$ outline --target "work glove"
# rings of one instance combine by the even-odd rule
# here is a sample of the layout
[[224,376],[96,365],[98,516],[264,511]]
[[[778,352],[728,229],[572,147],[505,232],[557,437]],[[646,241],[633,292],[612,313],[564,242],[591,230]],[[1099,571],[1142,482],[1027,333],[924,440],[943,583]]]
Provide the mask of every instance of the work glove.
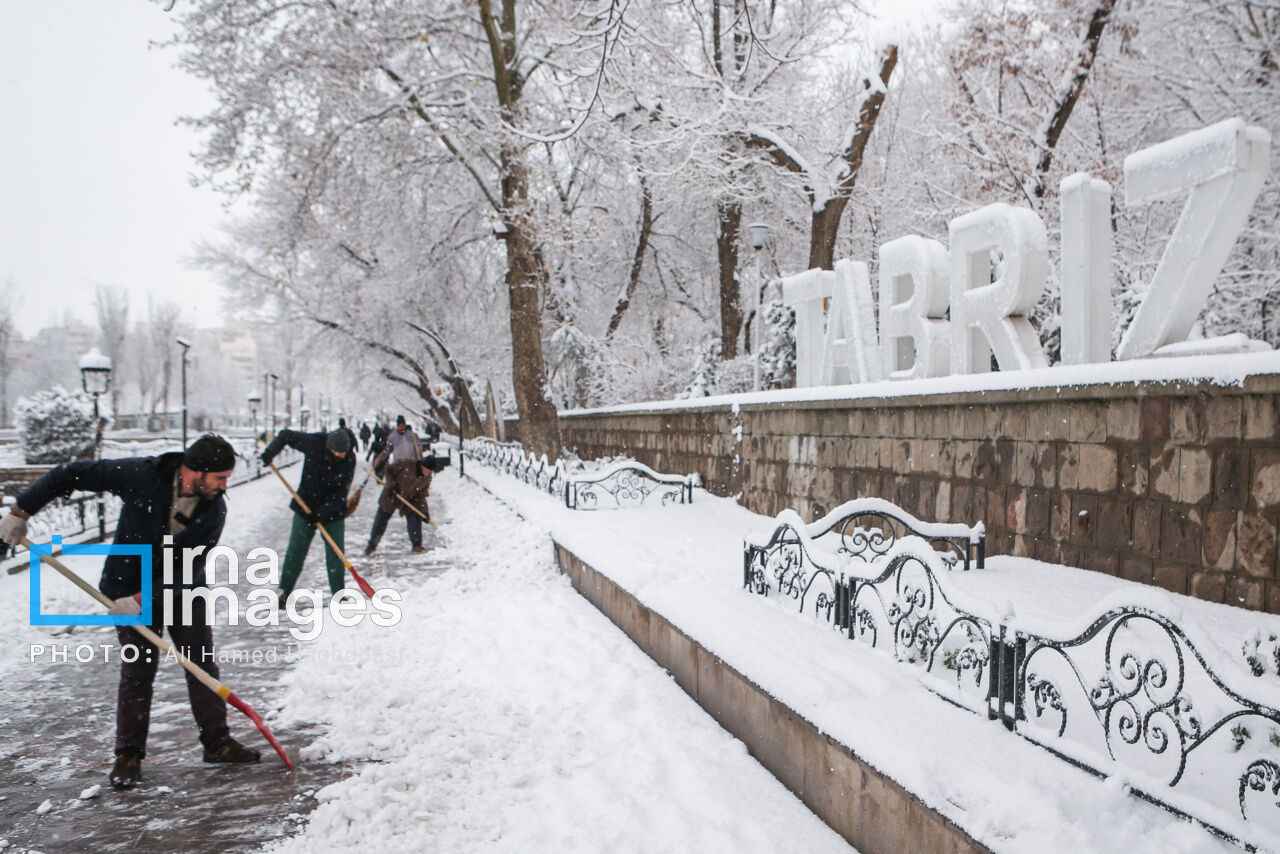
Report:
[[0,522],[0,540],[10,546],[18,546],[27,535],[27,518],[18,515],[13,511],[9,511]]
[[133,596],[127,596],[121,598],[115,599],[111,607],[108,611],[108,614],[118,616],[135,616],[141,614],[141,608],[139,600]]
[[271,455],[264,451],[259,457],[263,465],[270,465],[273,458]]
[[359,487],[353,494],[348,497],[346,504],[346,516],[350,516],[354,514],[359,505],[362,495],[363,487]]

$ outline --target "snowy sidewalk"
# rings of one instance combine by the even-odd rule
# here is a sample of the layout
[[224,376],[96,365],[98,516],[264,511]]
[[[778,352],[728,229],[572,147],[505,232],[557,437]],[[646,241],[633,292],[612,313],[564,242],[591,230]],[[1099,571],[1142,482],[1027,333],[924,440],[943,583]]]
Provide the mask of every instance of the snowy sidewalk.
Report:
[[[1101,781],[984,718],[949,704],[925,688],[912,668],[901,666],[888,655],[851,642],[793,605],[750,594],[742,589],[742,541],[747,532],[771,532],[774,521],[698,490],[693,505],[582,512],[567,510],[561,501],[483,466],[469,463],[466,471],[571,552],[745,676],[997,852],[1085,851],[1170,852],[1239,851],[1201,828],[1123,792],[1117,781]],[[951,573],[950,579],[971,593],[1014,600],[1019,615],[1080,617],[1101,598],[1126,587],[1159,593],[1118,579],[1007,557],[989,559],[987,570]],[[1222,654],[1239,660],[1239,641],[1255,631],[1273,632],[1280,624],[1276,617],[1169,595],[1182,616],[1221,639]]]
[[[271,846],[270,851],[487,852],[610,852],[850,852],[848,845],[811,814],[600,613],[578,596],[553,564],[550,539],[450,468],[436,477],[432,499],[453,517],[439,532],[444,544],[431,555],[455,568],[404,589],[404,620],[392,629],[367,625],[323,633],[288,677],[284,709],[274,724],[287,732],[292,721],[321,718],[328,728],[302,755],[309,761],[370,761],[358,775],[325,788],[303,834]],[[358,665],[332,666],[343,659]]]
[[[112,758],[119,663],[114,628],[79,627],[69,634],[55,636],[56,628],[29,626],[29,574],[0,575],[0,719],[0,842],[5,854],[33,849],[43,852],[217,852],[250,850],[295,828],[316,803],[313,792],[353,772],[353,763],[297,763],[297,772],[289,774],[249,721],[232,709],[227,716],[234,736],[265,753],[261,764],[236,768],[203,764],[181,669],[175,662],[162,661],[156,679],[150,736],[141,785],[132,791],[116,792],[105,785]],[[219,656],[244,653],[246,659],[221,664],[222,679],[268,719],[281,697],[280,681],[303,645],[287,632],[288,624],[277,627],[228,626],[224,616],[213,629]],[[235,487],[228,494],[229,515],[222,542],[243,556],[259,545],[283,550],[292,516],[285,490],[274,477]],[[44,613],[91,613],[97,606],[51,571],[42,573]],[[415,557],[412,569],[393,558],[365,568],[376,587],[404,581],[384,577],[389,568],[401,574],[437,571],[431,561]],[[270,723],[278,738],[294,753],[317,734],[307,718],[287,728]],[[357,555],[368,531],[375,503],[366,496],[356,517],[349,521],[348,541]],[[298,586],[324,589],[323,550],[317,536]],[[96,584],[102,559],[81,557],[66,561]],[[31,661],[31,644],[67,645],[69,661],[54,661],[49,651]],[[387,552],[408,556],[402,525],[389,532]],[[93,660],[75,661],[76,649],[93,654]],[[108,662],[99,644],[110,645]],[[248,654],[265,653],[256,664]],[[286,472],[296,481],[297,467]]]

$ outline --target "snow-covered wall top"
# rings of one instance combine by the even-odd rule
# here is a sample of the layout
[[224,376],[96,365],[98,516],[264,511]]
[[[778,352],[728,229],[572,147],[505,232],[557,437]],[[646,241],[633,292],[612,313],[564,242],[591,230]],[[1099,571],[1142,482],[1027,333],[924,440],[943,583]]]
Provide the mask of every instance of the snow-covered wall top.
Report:
[[838,386],[824,386],[745,393],[671,401],[653,401],[561,413],[565,417],[694,409],[896,398],[987,392],[1024,392],[1040,389],[1057,392],[1072,388],[1086,389],[1089,397],[1101,396],[1099,385],[1123,389],[1150,383],[1195,384],[1241,388],[1252,377],[1280,376],[1280,351],[1227,354],[1202,354],[1087,365],[1067,365],[1019,371],[1011,371],[905,380],[887,380]]

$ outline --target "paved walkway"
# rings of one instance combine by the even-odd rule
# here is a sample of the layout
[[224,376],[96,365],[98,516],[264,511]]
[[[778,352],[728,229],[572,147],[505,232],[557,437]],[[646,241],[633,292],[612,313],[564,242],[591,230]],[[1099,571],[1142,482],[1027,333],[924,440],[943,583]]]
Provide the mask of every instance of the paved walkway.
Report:
[[[234,767],[203,764],[180,666],[163,661],[157,676],[148,749],[141,784],[133,790],[115,791],[105,783],[111,765],[118,666],[113,628],[80,626],[69,634],[49,638],[49,645],[68,643],[73,659],[77,644],[95,646],[94,662],[37,662],[16,671],[0,693],[0,839],[9,841],[5,854],[30,850],[44,852],[242,852],[293,831],[315,806],[314,792],[359,770],[350,764],[305,764],[297,759],[298,751],[315,737],[314,729],[273,730],[294,759],[297,770],[289,774],[249,721],[233,709],[228,711],[233,734],[264,753],[262,764]],[[284,627],[230,627],[221,619],[214,633],[220,655],[262,650],[262,662],[237,661],[221,666],[224,681],[267,720],[279,695],[279,681],[301,646]],[[243,557],[254,546],[267,545],[283,551],[290,522],[285,489],[273,478],[234,488],[230,495],[230,515],[223,541]],[[404,523],[394,518],[375,558],[363,558],[362,551],[376,505],[377,485],[372,483],[347,529],[350,558],[375,588],[394,583],[395,576],[447,570],[426,556],[410,558]],[[299,586],[324,589],[323,552],[317,535]],[[80,799],[81,793],[96,785],[102,788],[95,798]],[[104,662],[99,644],[112,644],[110,662]],[[434,545],[433,529],[424,525],[427,549]],[[53,805],[43,813],[37,811],[46,799]],[[287,475],[296,481],[297,467]]]

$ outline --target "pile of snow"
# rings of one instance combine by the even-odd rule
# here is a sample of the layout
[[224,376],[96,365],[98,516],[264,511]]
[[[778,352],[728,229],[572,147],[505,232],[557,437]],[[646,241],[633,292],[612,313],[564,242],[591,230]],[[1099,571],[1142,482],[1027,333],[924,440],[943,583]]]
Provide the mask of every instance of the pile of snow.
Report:
[[288,678],[284,708],[272,725],[277,733],[321,715],[330,730],[301,752],[304,761],[377,760],[355,776],[325,788],[303,834],[273,846],[271,852],[334,850],[493,852],[809,851],[849,851],[849,847],[748,756],[742,744],[725,733],[619,631],[574,591],[553,565],[551,543],[544,532],[514,516],[469,482],[441,476],[434,487],[454,520],[440,529],[448,546],[431,554],[452,567],[433,577],[396,579],[404,595],[402,623],[390,628],[328,626]]

